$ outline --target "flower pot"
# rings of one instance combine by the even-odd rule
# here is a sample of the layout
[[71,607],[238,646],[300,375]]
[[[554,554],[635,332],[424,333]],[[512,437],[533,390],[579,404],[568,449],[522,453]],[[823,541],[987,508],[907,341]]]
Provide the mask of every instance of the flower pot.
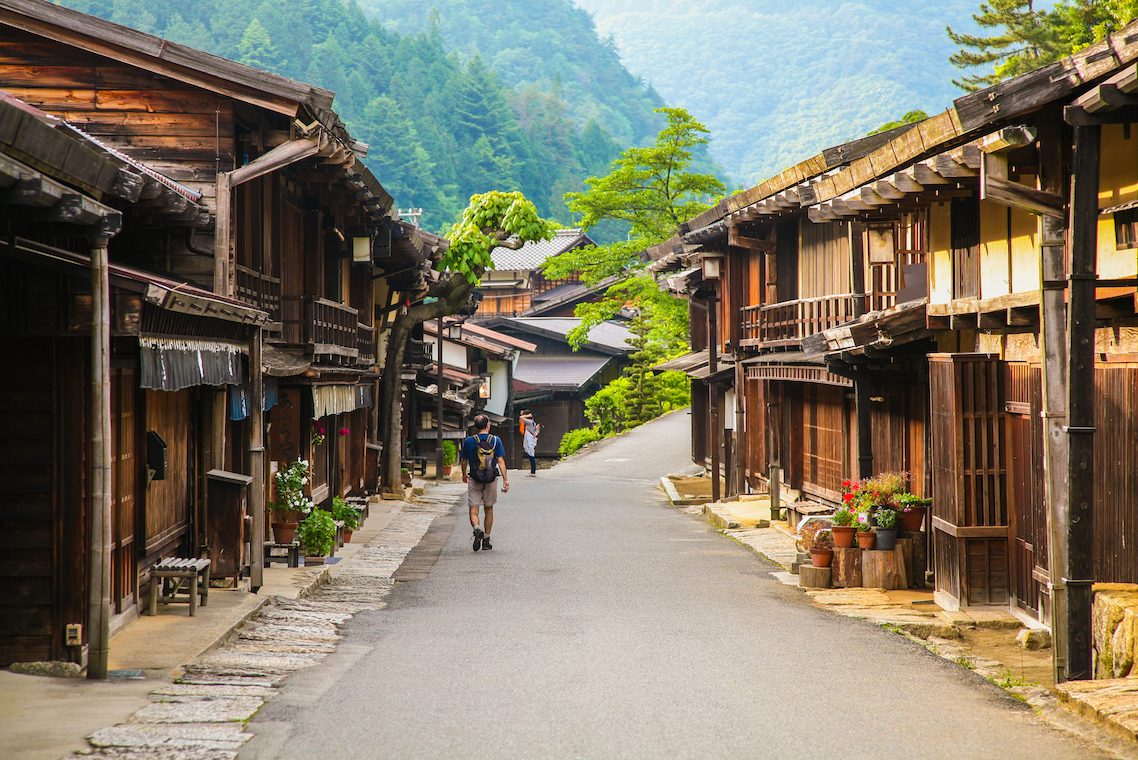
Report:
[[859,548],[865,550],[870,550],[874,548],[875,540],[875,534],[871,531],[859,531],[857,535],[857,540]]
[[810,552],[812,566],[817,567],[830,567],[832,562],[833,554],[833,549],[811,549]]
[[835,548],[852,548],[855,543],[856,528],[852,526],[833,526],[831,529]]
[[273,522],[273,530],[276,542],[280,544],[291,544],[295,539],[295,535],[298,528],[298,522]]
[[401,473],[401,484],[405,487],[410,487],[413,485],[411,473]]
[[453,465],[443,465],[442,470],[443,476],[447,478],[451,477],[453,469]]
[[897,528],[891,528],[887,529],[879,527],[875,529],[876,537],[876,548],[882,550],[891,550],[895,548],[897,537]]
[[325,564],[326,556],[311,556],[305,555],[305,566],[320,566]]
[[348,543],[351,541],[353,530],[345,528],[343,532],[344,538],[344,543]]
[[917,532],[921,530],[927,508],[924,506],[915,506],[906,511],[902,510],[898,512],[898,516],[901,530],[905,532]]

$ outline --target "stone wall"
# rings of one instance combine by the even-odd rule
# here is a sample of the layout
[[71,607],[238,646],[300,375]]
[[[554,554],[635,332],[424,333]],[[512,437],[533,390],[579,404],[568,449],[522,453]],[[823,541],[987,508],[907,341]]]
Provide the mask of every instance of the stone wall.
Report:
[[1095,679],[1105,679],[1131,677],[1138,678],[1138,669],[1135,665],[1138,658],[1138,584],[1096,584],[1092,618]]

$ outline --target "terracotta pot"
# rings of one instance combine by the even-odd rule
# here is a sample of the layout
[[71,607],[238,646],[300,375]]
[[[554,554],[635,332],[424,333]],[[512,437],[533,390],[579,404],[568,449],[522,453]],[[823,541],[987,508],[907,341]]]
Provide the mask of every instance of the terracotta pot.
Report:
[[346,543],[350,542],[353,534],[353,530],[345,528],[343,532],[344,538],[344,542]]
[[857,534],[857,540],[859,548],[865,550],[870,550],[874,548],[876,537],[872,531],[859,531]]
[[905,532],[917,532],[921,530],[927,508],[923,506],[911,507],[910,511],[906,512],[902,510],[897,511],[901,530]]
[[876,540],[876,548],[883,550],[890,550],[895,548],[897,536],[897,528],[891,528],[887,529],[883,528],[875,528]]
[[305,555],[305,566],[319,566],[325,564],[326,556],[311,556]]
[[401,473],[401,484],[405,487],[409,487],[413,485],[412,476],[410,473]]
[[453,465],[443,465],[442,470],[443,476],[448,478],[451,477],[453,469]]
[[832,563],[833,553],[833,549],[810,549],[811,563],[814,567],[830,567]]
[[853,526],[832,526],[831,529],[835,548],[852,548],[855,543],[856,528]]
[[295,540],[295,536],[299,523],[297,522],[273,522],[273,529],[276,542],[282,544],[291,544]]

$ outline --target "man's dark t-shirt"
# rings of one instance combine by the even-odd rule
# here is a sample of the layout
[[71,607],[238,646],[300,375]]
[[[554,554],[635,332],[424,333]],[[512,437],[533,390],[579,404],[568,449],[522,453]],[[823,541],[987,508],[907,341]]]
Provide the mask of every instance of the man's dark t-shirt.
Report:
[[[468,463],[471,470],[477,469],[479,465],[477,452],[478,444],[475,439],[477,439],[479,443],[484,442],[492,435],[488,433],[480,433],[475,436],[468,437],[464,440],[461,451],[461,457]],[[499,457],[505,458],[504,446],[501,438],[496,437],[495,444],[495,463]]]

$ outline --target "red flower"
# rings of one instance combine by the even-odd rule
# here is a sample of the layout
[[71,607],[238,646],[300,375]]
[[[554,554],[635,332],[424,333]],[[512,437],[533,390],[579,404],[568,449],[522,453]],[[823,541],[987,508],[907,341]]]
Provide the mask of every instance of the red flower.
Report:
[[338,432],[340,436],[346,437],[346,436],[350,435],[350,431],[349,429],[345,427],[346,428],[341,428]]
[[854,497],[855,496],[851,493],[847,493],[842,496],[844,500],[847,504],[853,501]]
[[851,486],[851,482],[848,478],[842,482],[842,486],[845,488],[849,488]]

